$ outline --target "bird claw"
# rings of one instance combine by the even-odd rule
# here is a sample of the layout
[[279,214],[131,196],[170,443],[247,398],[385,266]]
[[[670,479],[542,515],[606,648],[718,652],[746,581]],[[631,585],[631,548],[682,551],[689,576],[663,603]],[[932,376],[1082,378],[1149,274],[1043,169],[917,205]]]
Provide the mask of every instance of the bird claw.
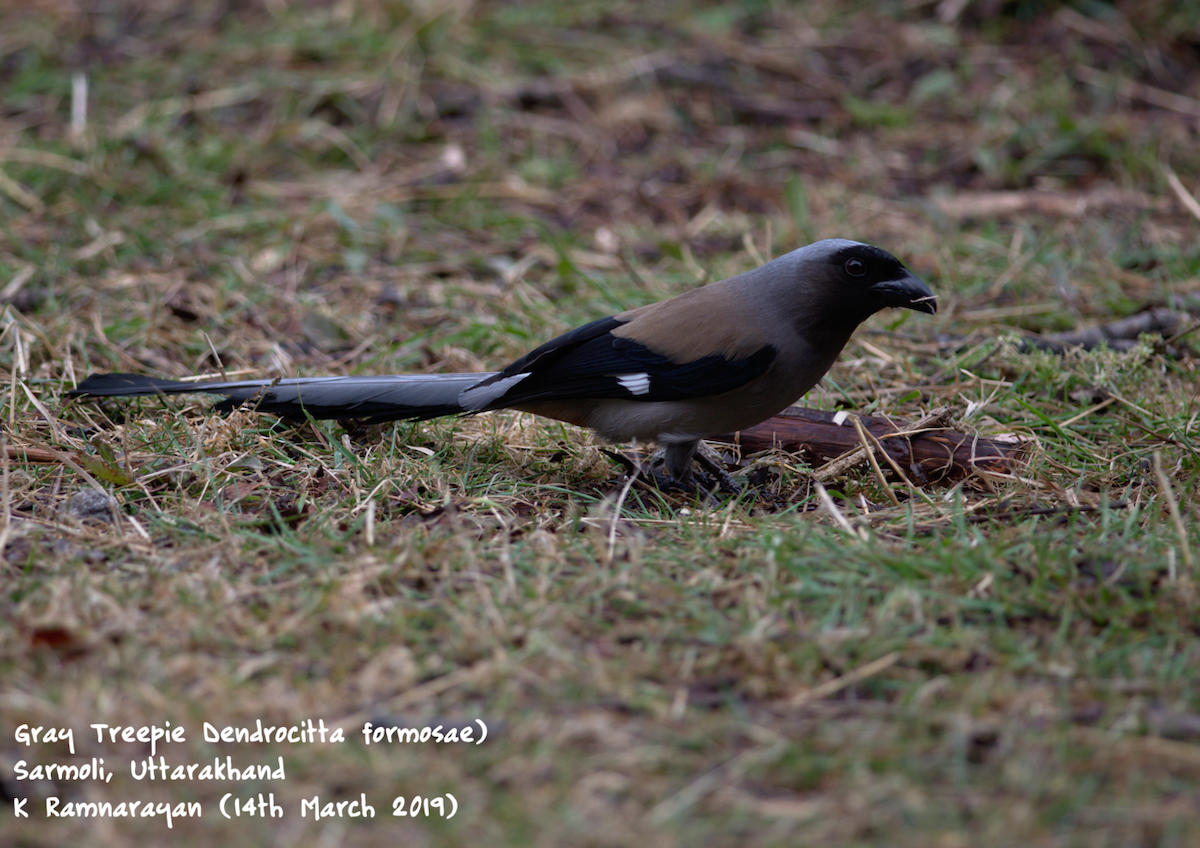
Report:
[[724,468],[724,463],[719,453],[702,441],[695,457],[695,461],[711,474],[715,478],[721,492],[735,496],[740,495],[743,489]]

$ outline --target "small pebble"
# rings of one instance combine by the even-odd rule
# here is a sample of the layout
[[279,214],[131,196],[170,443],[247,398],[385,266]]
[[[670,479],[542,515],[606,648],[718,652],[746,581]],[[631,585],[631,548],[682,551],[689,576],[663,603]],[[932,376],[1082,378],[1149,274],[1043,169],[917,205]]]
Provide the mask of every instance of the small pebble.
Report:
[[84,489],[71,496],[65,507],[66,514],[78,520],[95,519],[106,521],[114,520],[118,504],[114,498],[106,493],[93,489]]

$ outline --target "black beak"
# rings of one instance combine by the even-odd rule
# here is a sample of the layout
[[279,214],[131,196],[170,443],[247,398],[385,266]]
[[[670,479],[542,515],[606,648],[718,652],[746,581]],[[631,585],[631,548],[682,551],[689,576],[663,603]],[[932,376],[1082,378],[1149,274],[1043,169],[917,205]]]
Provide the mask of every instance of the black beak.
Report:
[[900,307],[935,315],[937,308],[936,302],[937,298],[924,282],[906,271],[904,276],[893,280],[882,281],[869,287],[880,299],[882,307]]

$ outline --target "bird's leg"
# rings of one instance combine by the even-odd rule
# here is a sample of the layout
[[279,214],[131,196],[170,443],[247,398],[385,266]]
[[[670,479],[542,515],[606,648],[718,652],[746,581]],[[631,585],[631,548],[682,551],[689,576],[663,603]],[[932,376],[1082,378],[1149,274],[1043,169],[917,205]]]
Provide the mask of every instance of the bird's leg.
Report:
[[668,476],[675,482],[686,490],[691,491],[693,487],[693,472],[692,463],[700,444],[698,440],[684,442],[674,442],[666,444],[663,448],[663,465]]
[[669,491],[675,489],[681,489],[688,492],[694,491],[694,487],[689,479],[686,484],[682,484],[663,470],[665,454],[665,448],[660,448],[648,459],[644,461],[638,461],[622,453],[601,448],[601,452],[618,462],[625,470],[626,474],[634,477],[640,476],[647,481],[652,481],[660,490]]
[[643,474],[646,479],[655,481],[662,490],[679,489],[690,493],[696,490],[692,463],[696,462],[716,479],[721,492],[735,495],[740,494],[742,489],[725,470],[720,455],[705,443],[698,441],[663,445],[643,464],[638,464],[624,455],[606,450],[602,451],[625,466],[627,474]]
[[663,463],[667,474],[687,490],[691,490],[693,486],[693,461],[714,476],[721,491],[727,494],[740,494],[742,489],[724,469],[722,460],[717,452],[702,441],[693,441],[665,445]]

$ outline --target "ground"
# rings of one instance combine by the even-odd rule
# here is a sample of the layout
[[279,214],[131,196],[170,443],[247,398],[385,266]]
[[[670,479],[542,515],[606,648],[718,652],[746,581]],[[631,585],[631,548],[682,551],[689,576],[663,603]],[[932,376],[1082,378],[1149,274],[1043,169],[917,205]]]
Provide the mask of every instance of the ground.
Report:
[[[0,47],[0,365],[4,395],[0,592],[0,777],[5,844],[681,846],[1189,846],[1200,842],[1200,642],[1196,315],[1200,313],[1200,13],[1184,3],[955,0],[783,3],[225,2],[5,3]],[[744,459],[745,495],[717,500],[626,484],[625,467],[584,431],[515,413],[369,428],[212,413],[206,398],[69,403],[64,393],[90,372],[259,375],[487,370],[579,324],[739,272],[809,241],[839,235],[891,250],[940,295],[938,316],[888,312],[865,324],[807,405],[913,421],[948,406],[955,430],[1023,446],[1013,468],[939,482],[904,479],[866,462],[814,479],[811,456],[775,451]],[[1145,313],[1171,318],[1162,334],[1043,349],[1045,340]],[[50,818],[46,803],[153,803],[152,816]],[[367,739],[372,728],[430,729],[427,741]],[[93,764],[112,780],[33,769]],[[265,743],[235,737],[261,724],[286,730]],[[365,795],[375,818],[337,818],[352,811]]]

